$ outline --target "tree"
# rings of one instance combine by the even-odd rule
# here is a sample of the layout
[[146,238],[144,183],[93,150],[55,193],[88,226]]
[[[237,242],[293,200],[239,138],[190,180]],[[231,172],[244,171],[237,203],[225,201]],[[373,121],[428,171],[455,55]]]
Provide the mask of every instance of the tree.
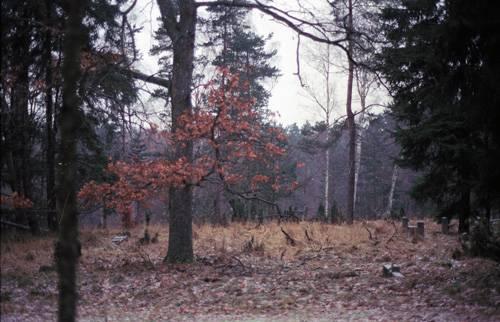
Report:
[[[118,179],[114,182],[98,184],[91,181],[80,190],[80,197],[84,200],[96,201],[108,208],[113,208],[125,213],[132,202],[144,202],[168,189],[197,186],[214,175],[221,179],[226,190],[246,200],[255,200],[273,205],[273,202],[260,197],[259,190],[268,183],[274,191],[293,189],[296,183],[287,181],[273,161],[285,152],[279,145],[285,138],[279,128],[273,127],[259,121],[259,113],[254,109],[255,99],[240,96],[243,87],[248,87],[247,82],[241,82],[238,76],[223,70],[221,76],[229,83],[221,85],[219,79],[210,86],[206,106],[198,106],[193,112],[181,114],[179,122],[179,129],[173,133],[160,133],[172,147],[189,144],[198,145],[203,142],[204,152],[189,160],[184,157],[170,160],[161,159],[143,160],[133,160],[129,162],[118,161],[109,164],[108,172]],[[254,169],[266,169],[279,173],[273,177],[260,173],[247,177],[244,170],[250,163]],[[240,190],[241,185],[246,190]]]
[[488,217],[492,209],[498,209],[499,171],[493,164],[499,162],[499,132],[492,122],[498,122],[500,116],[498,111],[499,93],[494,90],[499,84],[499,66],[497,58],[499,54],[499,34],[491,31],[499,27],[499,20],[488,8],[488,0],[472,3],[466,1],[401,1],[387,7],[382,15],[387,43],[381,51],[381,69],[387,80],[394,100],[391,109],[398,123],[396,137],[402,148],[400,164],[425,171],[425,175],[415,188],[415,195],[422,199],[434,201],[440,210],[439,216],[459,215],[459,232],[469,231],[468,220],[472,213]]
[[[204,55],[203,59],[209,60],[215,68],[227,68],[231,73],[239,75],[240,81],[249,83],[239,95],[255,99],[253,107],[256,111],[259,118],[256,122],[269,122],[271,113],[267,108],[267,103],[270,93],[265,85],[265,81],[276,78],[278,74],[278,69],[272,65],[271,59],[276,55],[276,50],[266,50],[266,44],[271,35],[267,37],[261,37],[253,32],[248,17],[249,10],[245,8],[237,8],[225,6],[214,6],[208,8],[209,16],[200,19],[199,25],[203,33],[202,46]],[[210,185],[216,189],[216,197],[214,203],[215,217],[224,220],[221,212],[224,195],[229,199],[237,199],[247,209],[252,209],[254,213],[263,213],[268,206],[252,200],[245,200],[224,190],[223,183],[213,181]],[[241,171],[250,177],[256,174],[264,174],[264,169],[250,161],[246,161],[241,166]],[[274,194],[269,184],[268,189],[270,196]],[[201,197],[201,193],[198,189],[195,198]],[[220,78],[221,83],[227,82],[225,78]],[[250,215],[249,211],[240,215]],[[274,127],[271,121],[269,126]],[[207,210],[207,204],[203,207]],[[276,164],[280,163],[276,159]],[[265,188],[260,194],[264,193]],[[208,188],[205,184],[204,188]]]
[[356,115],[353,108],[353,93],[354,83],[356,83],[361,104],[361,122],[363,118],[364,110],[368,108],[366,104],[366,99],[370,89],[371,83],[368,76],[370,70],[368,62],[373,50],[375,36],[371,26],[373,19],[370,18],[374,10],[377,6],[377,2],[369,0],[328,1],[335,21],[335,31],[344,35],[346,40],[347,74],[346,117],[346,122],[349,135],[348,157],[349,155],[348,166],[347,203],[347,223],[353,224],[357,189],[357,182],[359,173],[360,141],[361,135],[357,134]]
[[[157,0],[160,10],[163,27],[172,43],[173,63],[171,78],[171,106],[172,132],[174,136],[180,128],[180,115],[192,113],[191,93],[197,14],[196,4],[193,0],[189,0],[178,3],[168,0]],[[193,258],[192,237],[192,187],[188,185],[179,188],[171,187],[169,194],[169,201],[170,217],[168,250],[166,258],[167,262],[191,262]],[[193,148],[192,143],[188,142],[186,144],[175,147],[174,159],[186,158],[187,163],[192,161]]]
[[[17,219],[21,224],[27,222],[35,232],[38,226],[39,209],[47,209],[47,227],[56,231],[58,220],[55,215],[55,179],[56,156],[59,136],[55,120],[61,108],[61,63],[63,58],[61,45],[65,27],[61,2],[47,1],[36,2],[24,1],[3,1],[2,6],[2,86],[2,140],[1,177],[10,189],[24,195],[33,201],[33,215],[25,216],[22,211],[16,209]],[[104,1],[91,1],[85,14],[88,18],[88,36],[85,41],[82,57],[82,78],[78,86],[79,95],[83,100],[83,110],[86,114],[80,127],[78,153],[84,162],[78,162],[78,181],[92,173],[98,172],[96,165],[102,155],[94,130],[110,113],[130,106],[135,100],[137,91],[130,76],[122,75],[112,68],[117,64],[129,64],[134,58],[133,44],[128,41],[134,32],[127,22],[127,10],[121,11],[124,1],[114,4]]]
[[248,13],[248,9],[222,6],[223,7],[209,7],[208,11],[212,13],[208,19],[208,28],[210,40],[207,44],[218,45],[219,49],[216,49],[216,55],[212,62],[213,65],[218,67],[227,68],[233,73],[238,73],[241,79],[249,82],[248,93],[245,94],[256,99],[255,108],[265,108],[270,94],[268,90],[262,85],[263,81],[276,78],[279,74],[278,69],[271,64],[271,60],[276,54],[276,50],[266,50],[265,46],[271,35],[265,38],[258,35],[253,32],[251,27],[246,21]]
[[354,203],[354,210],[355,210],[358,193],[358,186],[362,152],[363,137],[367,126],[367,109],[370,107],[367,103],[367,99],[369,95],[373,90],[376,79],[374,74],[361,66],[357,66],[354,72],[354,76],[355,76],[357,93],[360,100],[360,107],[361,109],[357,121],[357,129],[355,157],[355,172],[354,193],[353,197]]
[[[157,0],[161,15],[162,27],[170,40],[169,48],[171,48],[173,57],[173,64],[171,72],[171,87],[170,94],[172,111],[171,116],[173,134],[179,127],[179,118],[183,113],[192,111],[191,98],[191,90],[192,86],[195,39],[197,16],[197,8],[202,7],[224,6],[240,8],[256,9],[283,23],[299,34],[314,41],[333,45],[346,50],[344,36],[332,39],[326,36],[328,27],[325,23],[315,21],[315,16],[308,11],[301,12],[308,17],[304,19],[294,13],[269,5],[264,4],[257,1],[191,1]],[[187,186],[179,189],[171,188],[170,197],[171,223],[170,221],[169,248],[166,261],[175,262],[191,261],[193,257],[192,250],[192,190]],[[184,146],[177,147],[173,158],[184,157],[191,161],[193,149],[189,143]]]
[[[30,107],[30,90],[34,84],[30,80],[30,68],[34,60],[32,55],[33,49],[30,45],[30,39],[34,33],[34,24],[30,17],[36,12],[36,6],[27,2],[7,1],[2,3],[2,105],[2,124],[1,128],[2,136],[2,182],[8,183],[12,191],[28,199],[33,200],[33,167],[34,163],[31,157],[37,134],[36,115]],[[19,208],[16,212],[16,222],[20,224],[28,223],[33,232],[37,231],[38,224],[34,216],[28,216]]]
[[347,124],[349,131],[349,170],[348,189],[347,212],[347,223],[352,225],[354,218],[355,184],[355,168],[356,160],[355,162],[356,146],[356,127],[354,115],[352,108],[352,95],[353,89],[354,67],[354,62],[352,58],[354,53],[354,41],[353,7],[352,0],[348,0],[347,11],[348,9],[347,21],[346,36],[347,40],[348,68],[347,93],[346,106]]
[[63,48],[64,60],[62,69],[63,83],[63,101],[58,123],[61,135],[57,190],[57,205],[60,221],[59,235],[55,250],[55,254],[59,278],[59,298],[58,321],[74,321],[76,317],[76,306],[77,300],[76,279],[77,263],[80,252],[80,244],[78,240],[78,220],[76,176],[77,163],[76,156],[77,135],[81,121],[82,113],[80,109],[81,101],[77,94],[79,81],[81,76],[80,65],[81,50],[84,44],[86,31],[82,23],[85,11],[88,4],[85,0],[77,3],[64,2],[63,7],[67,15],[67,24]]
[[[327,220],[329,216],[330,204],[330,148],[333,142],[331,134],[334,124],[334,119],[333,114],[336,106],[334,96],[335,88],[332,77],[332,49],[330,45],[318,45],[318,47],[310,53],[312,61],[317,64],[312,68],[321,76],[321,84],[312,84],[304,77],[304,82],[303,86],[304,90],[313,103],[321,112],[322,121],[324,126],[322,133],[323,138],[322,147],[324,151],[325,164],[324,169],[324,177],[323,212],[324,219]],[[322,91],[316,89],[321,87]]]

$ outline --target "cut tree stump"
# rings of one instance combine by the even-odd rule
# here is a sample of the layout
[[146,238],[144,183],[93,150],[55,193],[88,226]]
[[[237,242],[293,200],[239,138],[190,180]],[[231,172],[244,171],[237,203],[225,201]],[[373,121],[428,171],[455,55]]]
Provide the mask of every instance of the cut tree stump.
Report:
[[408,231],[408,237],[411,238],[416,238],[417,236],[417,226],[411,225],[409,225],[408,228],[407,233]]
[[123,242],[124,241],[128,240],[128,235],[116,235],[118,236],[114,236],[111,241],[115,244],[119,244]]
[[424,221],[418,221],[417,224],[417,230],[416,232],[418,237],[423,238],[425,237],[425,225]]
[[441,223],[442,233],[445,234],[449,234],[449,221],[448,217],[442,217],[441,219]]
[[386,277],[403,277],[403,276],[400,271],[400,266],[392,264],[385,264],[387,265],[383,265],[383,276]]
[[403,233],[406,233],[408,231],[409,219],[407,217],[403,217],[402,220],[402,227]]

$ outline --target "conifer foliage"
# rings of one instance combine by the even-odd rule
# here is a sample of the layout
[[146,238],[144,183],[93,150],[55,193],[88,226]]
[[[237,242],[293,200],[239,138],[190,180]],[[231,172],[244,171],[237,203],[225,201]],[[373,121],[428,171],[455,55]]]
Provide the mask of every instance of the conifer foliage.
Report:
[[499,148],[500,134],[498,126],[500,119],[499,106],[500,96],[498,92],[500,69],[500,36],[498,32],[500,21],[497,15],[489,7],[490,1],[420,1],[398,1],[385,9],[382,16],[387,43],[384,47],[380,56],[382,63],[381,69],[389,84],[394,101],[391,109],[398,122],[396,137],[402,147],[400,164],[426,171],[425,175],[415,189],[415,195],[423,199],[433,200],[441,210],[441,215],[451,216],[458,215],[460,219],[460,232],[469,231],[468,221],[471,214],[489,217],[492,211],[500,207],[500,173],[497,165],[500,160]]

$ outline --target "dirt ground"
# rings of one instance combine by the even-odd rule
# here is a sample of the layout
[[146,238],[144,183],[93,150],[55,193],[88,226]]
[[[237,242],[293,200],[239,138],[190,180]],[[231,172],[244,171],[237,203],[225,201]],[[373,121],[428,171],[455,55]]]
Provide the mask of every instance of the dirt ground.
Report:
[[[441,235],[438,225],[426,220],[426,237],[419,241],[411,240],[400,231],[400,223],[379,222],[357,223],[351,227],[316,223],[269,223],[258,227],[254,224],[233,224],[229,227],[195,226],[194,233],[196,261],[192,264],[176,265],[163,264],[168,237],[167,227],[154,226],[149,230],[159,233],[159,243],[139,246],[142,228],[135,228],[128,240],[116,246],[110,241],[118,231],[85,231],[81,234],[82,248],[79,277],[79,321],[500,321],[500,264],[485,259],[469,258],[460,255],[457,234]],[[55,321],[57,305],[57,275],[54,268],[52,253],[54,238],[45,237],[18,241],[3,238],[1,246],[1,321]],[[384,277],[381,270],[384,264],[399,265],[403,277]],[[286,239],[281,228],[293,238],[294,246]]]

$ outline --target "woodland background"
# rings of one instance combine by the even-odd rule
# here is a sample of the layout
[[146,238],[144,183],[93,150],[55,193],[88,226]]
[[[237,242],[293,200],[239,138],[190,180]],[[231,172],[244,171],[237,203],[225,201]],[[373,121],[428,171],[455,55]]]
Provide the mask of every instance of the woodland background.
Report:
[[[457,218],[450,228],[454,239],[426,220],[432,234],[410,257],[389,254],[384,261],[415,261],[414,255],[437,267],[438,257],[460,259],[467,255],[500,259],[497,228],[500,203],[500,113],[499,18],[491,11],[492,1],[384,1],[354,0],[311,3],[298,1],[294,7],[270,1],[181,1],[157,0],[160,26],[155,32],[156,45],[151,51],[158,59],[158,71],[151,75],[140,70],[141,50],[134,39],[143,26],[135,25],[132,13],[139,1],[2,1],[1,116],[1,190],[2,230],[9,233],[2,245],[7,252],[17,251],[30,237],[43,243],[56,238],[48,271],[58,271],[59,321],[76,319],[79,261],[84,252],[105,245],[108,237],[93,228],[111,229],[117,243],[135,238],[141,246],[160,241],[168,247],[154,260],[137,249],[138,258],[149,269],[175,269],[187,263],[189,271],[216,264],[235,269],[234,260],[246,274],[265,274],[252,269],[253,255],[241,260],[238,253],[206,259],[201,253],[209,251],[196,243],[206,224],[221,226],[215,234],[233,234],[232,250],[286,261],[287,248],[273,247],[266,253],[265,229],[272,229],[287,247],[306,246],[307,260],[295,253],[289,260],[301,266],[311,259],[338,262],[326,251],[349,244],[353,253],[364,242],[375,263],[381,254],[377,245],[395,242],[403,249],[418,239],[406,236],[397,219],[437,218],[441,224]],[[290,28],[297,36],[295,76],[321,119],[313,123],[282,125],[268,106],[273,83],[281,74],[274,64],[277,49],[269,45],[273,36],[257,34],[248,14],[252,9]],[[486,319],[496,315],[488,307],[498,305],[496,285],[484,283],[491,297],[478,314]],[[340,104],[333,73],[345,73],[345,105]],[[27,291],[16,274],[1,292]],[[374,265],[361,273],[349,271],[333,278],[368,277],[376,270]],[[334,224],[346,228],[348,239],[333,241]],[[80,230],[95,236],[95,245],[80,242]],[[24,249],[26,262],[39,262],[34,249]],[[493,263],[482,276],[488,281],[499,272]],[[12,273],[20,269],[16,261],[2,255]],[[82,262],[93,268],[106,253],[95,252],[95,262]],[[438,242],[440,253],[427,254]],[[466,265],[466,275],[477,267]],[[272,262],[271,270],[285,267]],[[353,265],[360,265],[360,257],[353,258]],[[286,227],[288,221],[305,222]],[[218,250],[228,252],[225,242]],[[250,230],[264,229],[247,236]],[[420,267],[412,273],[424,274]]]

